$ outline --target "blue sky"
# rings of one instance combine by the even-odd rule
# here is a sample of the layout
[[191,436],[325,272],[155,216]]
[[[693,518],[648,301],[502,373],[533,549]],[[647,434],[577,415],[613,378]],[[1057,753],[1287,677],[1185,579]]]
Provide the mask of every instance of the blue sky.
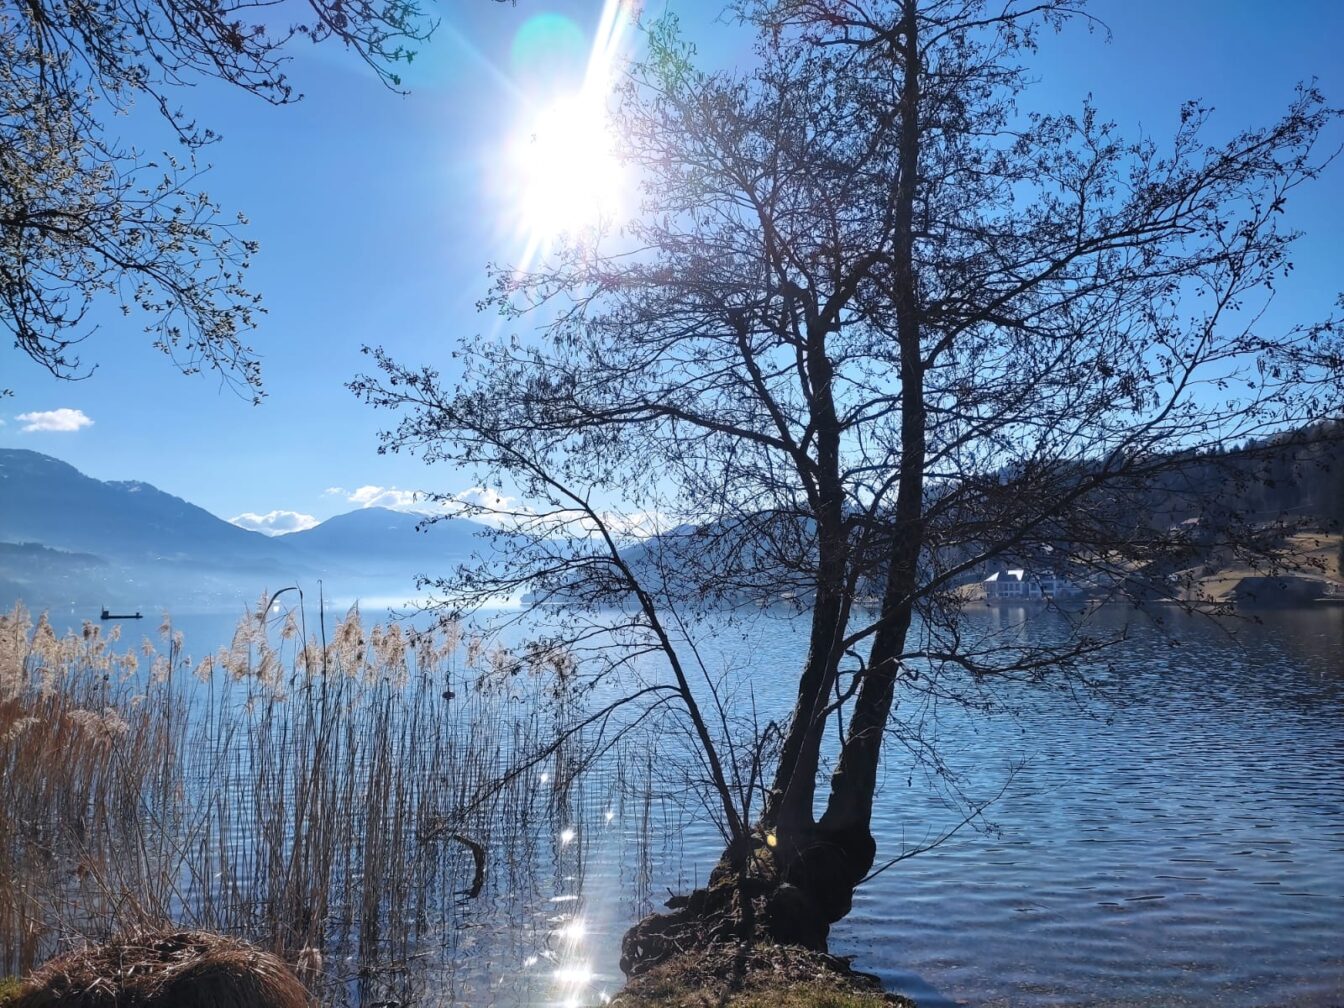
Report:
[[[252,341],[262,357],[268,397],[256,408],[205,376],[181,377],[134,324],[113,313],[87,345],[87,357],[100,365],[91,379],[57,382],[11,348],[0,348],[0,383],[16,393],[0,402],[0,445],[49,453],[100,479],[143,479],[225,517],[287,510],[320,519],[366,503],[387,503],[413,488],[463,491],[472,484],[467,473],[428,469],[412,457],[376,455],[376,431],[389,419],[360,406],[343,385],[364,366],[360,345],[383,344],[408,363],[430,363],[451,374],[450,348],[457,336],[494,326],[473,307],[486,288],[486,261],[516,262],[526,244],[516,225],[517,188],[506,155],[540,104],[577,83],[602,4],[460,0],[435,8],[442,25],[406,75],[410,95],[393,94],[340,51],[301,46],[289,74],[306,97],[294,107],[274,108],[219,86],[203,85],[183,94],[182,103],[225,138],[206,153],[213,166],[205,187],[226,209],[245,211],[262,249],[248,278],[269,309]],[[1267,123],[1288,104],[1295,82],[1316,77],[1329,100],[1344,105],[1343,2],[1294,0],[1275,5],[1251,0],[1101,0],[1090,7],[1114,32],[1110,42],[1077,26],[1045,39],[1032,67],[1038,82],[1025,104],[1045,110],[1076,109],[1089,92],[1103,114],[1131,133],[1170,134],[1181,100],[1197,97],[1216,107],[1216,131]],[[1344,281],[1344,163],[1290,205],[1290,221],[1307,232],[1296,257],[1297,270],[1274,307],[1285,322],[1326,315]],[[728,65],[740,57],[741,35],[715,22],[722,4],[668,0],[710,64]],[[168,143],[155,116],[121,119],[125,139],[154,150]],[[77,410],[38,424],[63,430],[27,430],[36,415]]]

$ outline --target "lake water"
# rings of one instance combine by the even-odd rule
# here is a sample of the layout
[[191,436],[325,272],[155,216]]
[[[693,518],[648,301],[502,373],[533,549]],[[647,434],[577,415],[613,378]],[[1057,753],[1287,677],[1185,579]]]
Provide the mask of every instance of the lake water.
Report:
[[[930,852],[899,862],[860,889],[852,915],[833,929],[832,948],[927,1008],[1055,1005],[1326,1006],[1344,1004],[1344,609],[1274,612],[1232,627],[1173,615],[1162,628],[1117,607],[1093,617],[1112,628],[1129,622],[1130,641],[1087,670],[1099,688],[1086,696],[1047,685],[1003,684],[988,715],[926,700],[907,702],[901,713],[932,731],[952,777],[940,777],[894,745],[887,760],[875,827],[879,863],[941,835],[964,814],[948,796],[953,786],[975,801],[999,795],[976,828],[965,828]],[[547,1003],[559,987],[587,1002],[619,986],[619,937],[637,914],[705,878],[720,849],[693,796],[675,793],[675,774],[660,776],[673,792],[640,805],[599,773],[566,797],[570,805],[526,882],[494,880],[485,899],[463,909],[446,963],[444,1003]],[[767,615],[724,628],[703,651],[709,665],[729,666],[748,679],[766,717],[787,711],[805,628],[801,621]],[[971,616],[984,627],[1022,621],[1026,635],[1057,633],[1059,616],[1043,610],[982,609]],[[219,620],[203,616],[180,620],[190,643],[226,639]],[[651,740],[640,751],[656,774],[678,760]]]
[[[947,725],[948,741],[988,785],[1004,758],[1028,761],[988,816],[1002,829],[998,835],[962,833],[935,852],[902,863],[863,892],[833,942],[925,1005],[1338,1005],[1344,995],[1344,611],[1265,614],[1263,627],[1244,627],[1236,639],[1199,620],[1178,620],[1176,649],[1154,632],[1137,632],[1113,672],[1101,673],[1109,696],[1086,713],[1061,696],[1033,692],[1017,715]],[[923,794],[888,778],[879,831],[887,836],[917,828],[927,803]]]

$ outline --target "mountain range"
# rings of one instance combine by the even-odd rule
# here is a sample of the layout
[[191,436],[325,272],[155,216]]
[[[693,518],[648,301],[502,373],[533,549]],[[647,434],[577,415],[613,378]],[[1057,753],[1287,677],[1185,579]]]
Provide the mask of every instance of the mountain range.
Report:
[[4,449],[0,451],[0,603],[6,607],[21,599],[31,609],[88,609],[95,614],[102,607],[181,611],[231,608],[294,582],[311,588],[321,578],[328,593],[408,599],[414,594],[416,575],[440,573],[491,545],[481,537],[485,527],[464,519],[443,519],[421,528],[424,516],[371,507],[333,517],[310,529],[275,538],[240,528],[186,501],[139,481],[99,481],[54,458],[28,450]]
[[[97,615],[99,608],[214,612],[235,610],[269,592],[298,583],[309,593],[320,580],[328,599],[386,599],[394,606],[415,596],[417,575],[440,576],[479,553],[489,554],[502,543],[487,537],[485,526],[458,517],[423,525],[424,516],[370,507],[333,517],[308,530],[273,538],[238,527],[142,481],[98,481],[59,460],[30,450],[0,449],[0,607],[22,600],[31,608]],[[1282,541],[1275,547],[1344,584],[1344,427],[1329,420],[1235,449],[1185,457],[1148,487],[1138,520],[1159,531],[1197,524],[1203,537],[1217,541],[1219,529],[1280,530]],[[654,588],[670,595],[743,599],[796,597],[807,590],[806,564],[812,537],[810,525],[764,513],[699,527],[682,527],[624,550],[623,557]],[[1200,566],[1206,579],[1246,574],[1214,549],[1186,560]],[[539,599],[571,597],[576,589],[570,573],[561,572],[552,583],[538,585]],[[601,586],[582,591],[595,602],[614,601],[624,593],[623,586]],[[1191,499],[1205,501],[1204,510],[1191,510]]]

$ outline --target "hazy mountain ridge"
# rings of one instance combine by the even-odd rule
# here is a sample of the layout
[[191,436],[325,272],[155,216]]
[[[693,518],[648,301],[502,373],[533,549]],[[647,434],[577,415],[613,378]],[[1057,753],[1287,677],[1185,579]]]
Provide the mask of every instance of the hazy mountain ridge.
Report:
[[102,482],[87,476],[68,464],[34,451],[12,449],[0,450],[0,539],[11,542],[32,542],[67,551],[91,553],[108,558],[140,559],[195,558],[214,554],[223,559],[225,549],[234,561],[272,556],[262,535],[236,527],[184,500],[139,481]]
[[[483,526],[459,517],[425,524],[422,515],[369,507],[333,517],[310,529],[274,538],[238,527],[187,501],[137,480],[100,481],[57,459],[29,450],[0,449],[0,605],[22,599],[34,608],[71,606],[95,612],[101,605],[182,608],[231,606],[255,601],[263,592],[298,583],[311,588],[319,578],[333,596],[412,596],[417,575],[442,576],[477,553],[510,546],[482,538]],[[1234,529],[1279,538],[1286,553],[1299,553],[1329,578],[1344,579],[1344,439],[1339,422],[1326,421],[1261,443],[1189,459],[1151,484],[1135,518],[1140,525],[1161,530],[1198,521],[1201,539]],[[658,591],[742,601],[804,596],[812,530],[764,513],[744,517],[756,529],[744,542],[731,523],[681,527],[622,551],[625,558]],[[1193,550],[1188,566],[1206,580],[1247,573],[1216,549]],[[578,592],[601,604],[623,596],[622,587],[597,583]],[[540,597],[574,598],[577,584],[538,586]],[[970,581],[984,575],[989,568],[968,573]]]
[[[952,511],[929,519],[938,533],[938,560],[947,568],[987,554],[958,576],[952,587],[969,589],[1000,569],[1013,568],[1058,572],[1100,597],[1113,597],[1122,576],[1101,562],[1102,574],[1067,559],[1075,549],[1082,559],[1107,556],[1108,543],[1152,543],[1151,562],[1130,566],[1133,593],[1150,596],[1152,581],[1185,598],[1224,598],[1258,592],[1261,604],[1270,604],[1265,574],[1278,592],[1293,578],[1305,594],[1344,589],[1344,421],[1324,420],[1261,440],[1211,451],[1167,453],[1136,461],[1137,474],[1113,501],[1084,497],[1076,507],[1096,520],[1064,521],[1053,539],[1052,526],[1044,523],[1036,536],[995,553],[993,536],[1008,537],[1015,530],[1009,519],[995,518],[995,501],[1036,493],[1029,474],[1004,469],[964,511]],[[790,602],[808,605],[815,571],[815,528],[789,510],[745,512],[698,526],[684,526],[623,550],[622,557],[650,590],[665,597],[719,604]],[[533,598],[549,602],[615,604],[628,598],[625,584],[603,566],[561,575],[538,587]],[[858,583],[858,594],[871,598],[880,593],[885,568],[886,516],[851,512],[852,534],[859,535],[864,524],[871,539],[870,573]],[[1058,489],[1086,479],[1096,460],[1049,465]],[[961,489],[956,482],[926,488],[928,512],[936,515],[942,498]],[[981,520],[989,533],[982,539],[974,535]],[[1089,533],[1102,536],[1096,541],[1077,537]]]
[[419,532],[423,517],[375,507],[339,515],[311,529],[274,538],[236,526],[187,501],[138,480],[100,481],[57,459],[29,450],[0,449],[0,604],[22,600],[34,608],[71,606],[96,610],[103,605],[181,609],[252,602],[264,591],[323,578],[329,591],[351,595],[378,593],[410,597],[417,573],[442,574],[449,565],[465,560],[479,544],[480,525],[461,519],[442,520]]
[[426,524],[424,515],[371,507],[334,516],[312,528],[280,537],[272,541],[282,542],[316,563],[327,557],[340,557],[348,564],[376,569],[391,563],[430,561],[440,557],[461,558],[480,546],[481,525],[462,519],[443,519]]

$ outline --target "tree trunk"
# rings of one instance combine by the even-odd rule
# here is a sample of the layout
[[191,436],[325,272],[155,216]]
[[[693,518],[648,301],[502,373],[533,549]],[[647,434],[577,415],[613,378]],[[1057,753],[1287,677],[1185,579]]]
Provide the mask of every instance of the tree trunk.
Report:
[[892,544],[878,627],[831,784],[827,805],[820,822],[796,835],[778,836],[782,881],[797,886],[828,925],[843,918],[851,909],[853,890],[872,867],[877,846],[871,832],[872,807],[885,727],[892,708],[899,664],[913,616],[923,542],[923,512],[925,447],[924,378],[913,237],[913,212],[920,151],[919,101],[921,68],[915,0],[905,0],[896,47],[903,63],[899,160],[892,259],[901,367],[901,455]]
[[[763,937],[825,951],[830,926],[850,912],[854,889],[872,867],[877,846],[871,832],[872,806],[884,729],[893,704],[900,657],[912,622],[922,548],[925,445],[924,382],[913,236],[913,206],[919,162],[920,61],[915,0],[906,0],[894,50],[904,64],[899,161],[892,260],[901,366],[901,460],[892,544],[877,631],[821,821],[814,821],[813,807],[825,708],[836,679],[849,606],[842,586],[849,559],[843,537],[843,517],[839,496],[819,510],[819,575],[809,652],[793,717],[784,741],[773,793],[756,831],[739,846],[725,851],[706,888],[671,903],[674,913],[647,918],[625,935],[621,968],[632,975],[671,955],[719,941]],[[829,368],[822,376],[813,364],[812,377],[819,404],[819,463],[833,450],[838,477],[839,424],[829,429],[825,409],[831,403]]]
[[[812,828],[821,743],[825,728],[827,703],[837,676],[850,603],[846,587],[850,560],[844,518],[845,497],[840,471],[842,429],[834,400],[834,369],[825,347],[831,325],[811,303],[808,307],[806,369],[811,401],[811,421],[816,431],[815,490],[818,561],[809,648],[796,702],[783,743],[770,798],[764,811],[761,825],[763,832],[802,832]],[[806,482],[807,472],[799,472]]]

